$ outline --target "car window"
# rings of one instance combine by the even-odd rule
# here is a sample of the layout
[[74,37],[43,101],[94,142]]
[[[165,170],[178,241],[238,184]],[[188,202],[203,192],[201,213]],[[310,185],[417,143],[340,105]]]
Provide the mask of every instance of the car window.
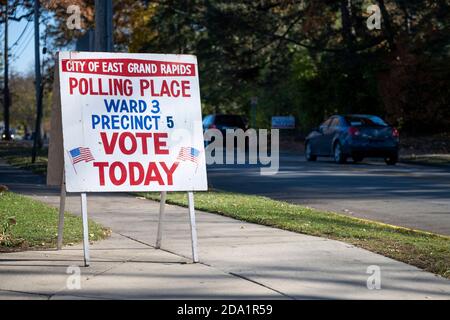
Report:
[[345,118],[347,122],[350,126],[384,126],[382,127],[388,126],[380,117],[374,116],[346,116]]
[[208,126],[212,123],[213,117],[212,115],[210,115],[206,116],[203,120],[203,126],[207,127]]
[[329,126],[331,122],[331,118],[329,119],[328,119],[321,124],[320,127],[327,127]]
[[245,125],[243,120],[241,116],[235,115],[217,115],[215,120],[215,124],[217,125],[235,127],[243,128]]
[[338,127],[340,124],[339,118],[336,117],[332,119],[330,126],[333,127]]

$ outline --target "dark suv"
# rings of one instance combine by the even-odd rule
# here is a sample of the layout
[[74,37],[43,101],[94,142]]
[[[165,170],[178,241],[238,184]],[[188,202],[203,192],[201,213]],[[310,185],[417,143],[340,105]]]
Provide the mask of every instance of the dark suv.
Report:
[[[212,114],[204,117],[203,122],[203,130],[204,132],[210,129],[215,129],[220,130],[222,134],[223,144],[225,147],[226,143],[226,131],[230,129],[232,130],[241,129],[245,131],[248,129],[245,118],[239,115],[217,114]],[[235,137],[234,146],[237,146],[237,141]],[[210,143],[207,141],[205,141],[205,147]],[[247,140],[245,143],[247,149]]]
[[203,130],[212,129],[217,129],[221,131],[225,135],[227,129],[241,129],[245,131],[247,127],[245,119],[239,115],[216,114],[212,114],[204,117],[203,122]]

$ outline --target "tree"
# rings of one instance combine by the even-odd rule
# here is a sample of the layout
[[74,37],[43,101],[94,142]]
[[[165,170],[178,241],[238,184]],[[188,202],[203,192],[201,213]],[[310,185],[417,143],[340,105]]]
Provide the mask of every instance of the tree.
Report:
[[[362,0],[320,1],[306,0],[268,0],[256,1],[202,0],[183,0],[134,1],[125,0],[114,3],[115,44],[118,51],[176,53],[194,54],[198,57],[202,90],[202,100],[205,112],[232,112],[249,113],[249,101],[252,96],[259,96],[259,125],[268,125],[271,114],[295,114],[305,131],[331,113],[355,112],[376,113],[412,132],[420,124],[424,131],[443,130],[447,129],[450,112],[449,94],[446,89],[448,76],[450,8],[446,1],[416,0],[377,0],[382,17],[382,30],[368,30],[366,8],[374,1]],[[65,45],[93,26],[93,0],[81,1],[84,23],[81,31],[65,30],[65,7],[75,1],[60,1],[53,11],[56,23],[51,27],[55,45]]]
[[18,127],[22,127],[25,133],[30,133],[33,131],[35,119],[36,109],[34,79],[34,75],[30,73],[26,75],[14,74],[11,75],[11,102],[12,124]]

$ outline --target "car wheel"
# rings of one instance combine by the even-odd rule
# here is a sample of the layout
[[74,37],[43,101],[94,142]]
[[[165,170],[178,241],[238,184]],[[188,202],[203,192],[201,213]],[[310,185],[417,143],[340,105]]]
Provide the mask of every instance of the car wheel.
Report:
[[315,161],[317,160],[317,156],[312,153],[312,149],[310,143],[307,143],[305,149],[305,157],[307,161]]
[[340,143],[339,142],[335,144],[334,149],[334,159],[336,163],[341,164],[345,163],[346,162],[346,158],[342,151],[342,148]]
[[361,156],[353,156],[352,158],[354,163],[362,162],[364,158]]
[[395,155],[391,155],[385,158],[385,161],[387,165],[395,165],[398,161],[398,155],[394,154]]

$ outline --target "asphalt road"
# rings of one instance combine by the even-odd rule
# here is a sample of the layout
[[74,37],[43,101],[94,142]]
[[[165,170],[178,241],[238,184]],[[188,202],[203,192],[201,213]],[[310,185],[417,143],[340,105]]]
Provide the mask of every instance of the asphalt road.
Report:
[[380,161],[365,161],[359,164],[350,163],[343,165],[338,165],[326,158],[320,159],[316,162],[306,162],[302,154],[281,154],[280,159],[280,168],[278,174],[271,176],[262,176],[258,166],[244,165],[214,165],[208,167],[208,178],[210,187],[230,191],[267,196],[276,199],[340,213],[410,228],[450,235],[450,167],[436,167],[401,163],[394,166],[388,166]]

